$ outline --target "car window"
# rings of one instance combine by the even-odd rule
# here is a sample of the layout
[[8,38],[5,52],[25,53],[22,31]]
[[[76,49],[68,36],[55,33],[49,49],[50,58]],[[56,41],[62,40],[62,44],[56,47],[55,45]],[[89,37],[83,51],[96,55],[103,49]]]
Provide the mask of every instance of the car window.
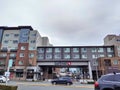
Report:
[[103,80],[110,81],[114,81],[115,79],[114,75],[107,75],[109,76],[105,76],[101,79]]
[[116,81],[120,82],[120,74],[116,74],[115,77],[115,81]]
[[59,80],[63,80],[65,78],[59,78]]

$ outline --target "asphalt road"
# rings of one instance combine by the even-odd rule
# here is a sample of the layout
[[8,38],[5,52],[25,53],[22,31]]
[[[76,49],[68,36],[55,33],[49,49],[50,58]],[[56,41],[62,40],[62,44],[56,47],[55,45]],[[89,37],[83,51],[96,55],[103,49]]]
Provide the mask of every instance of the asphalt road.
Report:
[[79,83],[74,83],[74,84],[69,86],[63,85],[53,85],[49,82],[25,82],[11,81],[10,83],[9,81],[7,85],[15,85],[16,86],[17,84],[18,88],[17,90],[94,90],[93,86],[94,87],[95,86],[86,84],[81,84],[78,82]]

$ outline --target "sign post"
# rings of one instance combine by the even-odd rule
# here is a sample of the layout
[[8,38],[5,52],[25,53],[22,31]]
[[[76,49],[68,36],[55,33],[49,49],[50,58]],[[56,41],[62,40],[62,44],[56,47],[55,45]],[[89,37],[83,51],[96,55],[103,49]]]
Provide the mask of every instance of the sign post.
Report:
[[9,59],[8,63],[7,72],[5,72],[6,80],[6,84],[7,86],[8,78],[10,75],[9,68],[12,67],[13,61],[12,59]]

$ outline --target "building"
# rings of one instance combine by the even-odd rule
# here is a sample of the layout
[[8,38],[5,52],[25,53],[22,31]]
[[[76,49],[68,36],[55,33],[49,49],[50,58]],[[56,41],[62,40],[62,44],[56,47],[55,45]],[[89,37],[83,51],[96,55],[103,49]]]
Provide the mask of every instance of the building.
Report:
[[113,35],[107,35],[104,39],[104,46],[107,46],[114,45],[115,56],[114,57],[110,57],[108,58],[109,57],[104,57],[98,58],[98,73],[99,71],[98,75],[100,76],[104,74],[115,72],[120,72],[120,35],[116,35],[112,34]]
[[47,37],[42,37],[42,46],[53,46],[53,45],[49,43],[49,38]]
[[110,57],[112,58],[105,57],[101,57],[103,58],[98,58],[98,64],[99,62],[98,67],[98,76],[99,76],[110,73],[117,72],[115,73],[120,72],[120,58],[118,57]]
[[114,45],[116,50],[116,52],[115,52],[117,56],[119,56],[120,58],[120,35],[116,35],[112,34],[114,35],[110,34],[112,35],[107,35],[104,39],[104,45]]
[[[67,68],[65,67],[69,68],[73,67],[76,68],[80,68],[81,72],[80,73],[83,77],[81,78],[87,78],[86,75],[89,75],[89,78],[92,79],[96,79],[96,67],[98,66],[98,62],[97,58],[104,57],[109,57],[107,58],[114,57],[115,55],[114,46],[51,46],[47,47],[38,47],[37,50],[38,57],[37,60],[38,67],[40,67],[40,71],[43,72],[42,78],[43,77],[48,79],[54,77],[55,68],[64,68],[62,67]],[[98,70],[97,71],[98,73]]]
[[[25,26],[11,27],[7,27],[1,26],[0,29],[0,68],[1,74],[3,74],[7,71],[8,65],[8,63],[11,59],[12,61],[12,67],[10,67],[9,71],[11,72],[10,74],[10,78],[13,79],[25,80],[26,79],[32,79],[36,80],[37,78],[38,73],[39,69],[37,66],[37,47],[43,45],[42,42],[44,42],[44,41],[41,36],[37,30],[32,30],[34,29],[30,26]],[[47,43],[49,46],[49,41]]]
[[[48,37],[41,37],[41,36],[37,30],[32,30],[34,29],[30,26],[24,26],[12,27],[0,26],[0,74],[4,74],[6,71],[10,71],[10,78],[16,80],[36,80],[45,78],[50,79],[48,78],[52,78],[57,74],[55,73],[61,69],[58,68],[67,68],[76,67],[80,69],[80,75],[82,75],[82,78],[86,78],[95,79],[100,75],[112,71],[117,67],[117,71],[119,71],[120,67],[119,68],[120,44],[120,36],[113,35],[109,35],[104,38],[104,46],[53,46],[53,45],[49,43],[49,41]],[[106,67],[106,62],[111,63],[110,65]],[[12,67],[11,65],[8,69],[10,63],[12,63]],[[117,63],[119,64],[114,64]]]

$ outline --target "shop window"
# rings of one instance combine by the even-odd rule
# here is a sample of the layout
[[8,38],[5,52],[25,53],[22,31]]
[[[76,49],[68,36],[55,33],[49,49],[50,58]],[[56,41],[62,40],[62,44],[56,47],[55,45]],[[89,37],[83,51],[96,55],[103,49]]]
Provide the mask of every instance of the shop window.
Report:
[[27,79],[33,79],[34,75],[34,70],[32,69],[28,69],[27,72]]
[[16,77],[20,78],[23,77],[23,69],[16,69]]

